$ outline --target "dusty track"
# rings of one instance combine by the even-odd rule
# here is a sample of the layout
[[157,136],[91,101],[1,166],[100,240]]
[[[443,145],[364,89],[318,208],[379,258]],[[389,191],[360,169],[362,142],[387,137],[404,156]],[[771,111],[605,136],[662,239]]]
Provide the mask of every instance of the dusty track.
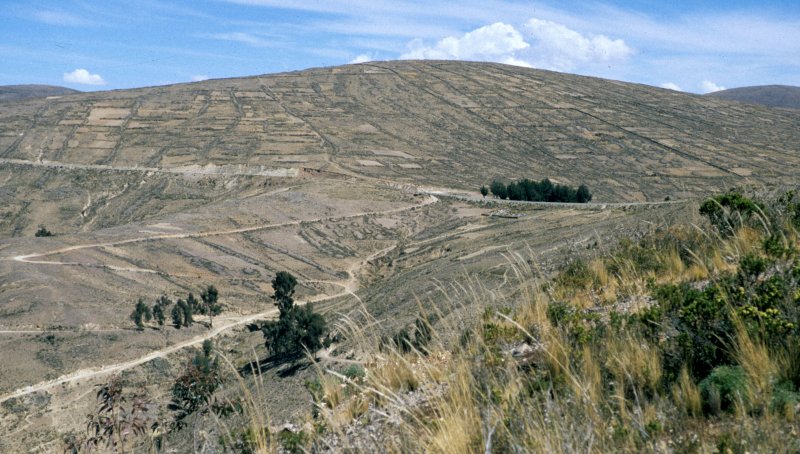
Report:
[[[233,229],[188,233],[151,235],[110,242],[76,245],[43,252],[4,258],[29,264],[72,266],[87,266],[76,262],[67,262],[36,260],[32,259],[86,249],[110,247],[142,242],[230,235],[295,225],[308,222],[336,221],[365,216],[383,215],[403,212],[436,203],[439,197],[446,197],[469,201],[481,201],[481,197],[439,190],[419,190],[428,196],[427,200],[412,206],[381,211],[360,212],[348,215],[317,218],[262,225]],[[174,345],[131,360],[111,365],[82,369],[60,377],[16,390],[0,397],[0,403],[18,397],[40,391],[46,390],[61,384],[119,372],[145,363],[152,360],[201,343],[207,339],[215,337],[232,328],[273,316],[277,311],[273,309],[263,312],[228,318],[229,322],[219,326],[201,335]],[[361,301],[355,293],[358,287],[358,272],[364,265],[394,249],[394,245],[376,252],[363,260],[352,265],[347,271],[349,278],[344,281],[309,281],[309,283],[324,283],[341,287],[342,291],[333,295],[322,294],[304,301],[298,301],[298,304],[330,300],[344,296],[351,296]],[[572,207],[581,206],[589,209],[604,210],[610,208],[659,205],[681,203],[677,202],[652,202],[609,204],[563,204],[541,203],[545,207]],[[138,268],[126,268],[107,265],[90,265],[125,272],[161,273],[161,271]],[[518,202],[528,204],[538,204],[535,202]]]
[[[367,216],[385,215],[403,212],[425,206],[434,203],[439,200],[434,196],[429,196],[426,200],[419,204],[413,206],[381,211],[360,212],[349,215],[297,220],[280,223],[260,225],[234,229],[188,233],[152,235],[132,238],[123,240],[100,243],[94,243],[70,246],[39,253],[20,255],[4,258],[8,260],[12,260],[25,263],[48,265],[75,266],[83,266],[77,262],[68,262],[33,260],[32,259],[81,250],[98,248],[113,247],[135,243],[175,239],[200,238],[246,233],[263,230],[296,225],[312,222],[332,222]],[[108,265],[91,265],[118,271],[140,272],[147,273],[160,273],[160,271],[140,268],[119,267]]]
[[154,167],[124,166],[114,166],[102,164],[78,164],[55,161],[31,161],[18,159],[0,158],[0,164],[5,164],[36,167],[41,167],[57,169],[110,171],[156,173],[184,175],[230,176],[252,176],[285,177],[290,178],[299,176],[299,168],[270,168],[263,166],[229,165],[217,166],[212,165],[206,166],[193,166],[166,168]]
[[[201,335],[166,348],[154,351],[143,356],[131,360],[110,365],[81,369],[54,379],[18,389],[0,397],[0,403],[14,398],[49,389],[62,384],[115,373],[143,364],[152,360],[201,343],[207,339],[215,337],[232,328],[273,316],[278,312],[275,308],[267,311],[230,318],[230,322],[216,327]],[[388,210],[358,213],[339,217],[330,217],[226,230],[194,233],[161,235],[133,238],[116,242],[98,243],[72,246],[46,252],[12,257],[10,259],[26,263],[53,265],[80,265],[72,262],[31,261],[30,258],[40,257],[78,250],[119,245],[145,241],[156,241],[165,239],[186,238],[226,235],[298,224],[302,222],[334,221],[369,215],[383,215],[397,213],[422,207],[439,201],[436,197],[430,196],[420,204]],[[332,295],[321,295],[311,298],[307,301],[298,301],[297,304],[323,301],[350,295],[360,300],[354,293],[358,286],[357,271],[368,262],[392,250],[396,246],[391,246],[372,254],[365,259],[352,265],[347,271],[349,275],[348,279],[342,282],[325,282],[342,287],[342,292]],[[141,272],[155,272],[157,271],[140,269]],[[108,266],[109,270],[119,268]]]

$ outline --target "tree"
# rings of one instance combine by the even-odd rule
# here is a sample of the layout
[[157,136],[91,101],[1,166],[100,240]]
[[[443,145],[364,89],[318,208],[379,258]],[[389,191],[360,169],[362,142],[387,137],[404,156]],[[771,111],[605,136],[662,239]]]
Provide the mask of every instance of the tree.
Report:
[[265,321],[260,328],[265,338],[265,345],[270,353],[277,357],[296,357],[307,351],[314,353],[322,347],[322,340],[327,333],[327,326],[324,317],[314,311],[312,305],[294,306],[293,296],[296,280],[290,273],[281,271],[271,283],[275,292],[273,296],[280,313],[278,321]]
[[45,225],[39,224],[38,229],[35,233],[35,237],[48,237],[53,236],[55,235],[44,226]]
[[[115,376],[108,383],[98,386],[97,399],[99,403],[99,407],[96,413],[88,415],[87,430],[89,437],[83,444],[88,448],[104,445],[107,449],[124,453],[129,438],[141,436],[147,433],[151,421],[150,410],[151,404],[146,391],[143,387],[130,396],[123,395],[123,385],[121,379]],[[131,405],[125,405],[129,400]]]
[[489,190],[488,189],[485,185],[482,185],[480,188],[480,192],[483,198],[485,198],[488,194]]
[[150,321],[152,317],[152,314],[150,309],[144,302],[140,297],[137,303],[134,310],[130,315],[130,319],[136,324],[137,330],[142,331],[144,328],[144,323]]
[[188,364],[183,374],[177,378],[173,385],[172,392],[172,398],[168,408],[174,412],[174,422],[177,427],[181,427],[186,417],[196,412],[206,413],[211,407],[211,397],[222,382],[218,360],[213,354],[213,342],[207,339],[203,342],[202,351],[196,353],[194,357]]
[[163,326],[165,322],[165,314],[162,305],[156,303],[152,309],[152,313],[153,317],[159,326]]
[[591,193],[586,185],[580,185],[577,190],[576,199],[577,203],[586,203],[591,201],[592,197]]
[[185,302],[181,299],[179,299],[175,306],[182,311],[182,322],[183,326],[188,327],[192,325],[194,321],[193,318],[193,309],[191,305]]
[[218,315],[221,311],[221,307],[217,304],[218,296],[218,291],[213,285],[209,285],[200,295],[203,302],[204,313],[209,314],[209,327],[213,327],[213,315]]
[[156,305],[160,305],[165,308],[169,306],[174,303],[165,295],[161,295],[156,301]]
[[273,298],[282,317],[284,313],[288,313],[292,309],[294,301],[292,297],[294,293],[296,284],[297,282],[294,276],[285,271],[280,271],[272,281],[272,285],[274,292]]
[[198,300],[196,298],[192,293],[189,293],[187,297],[186,304],[191,308],[193,313],[203,313],[203,308],[200,304]]
[[493,195],[498,198],[503,199],[507,199],[507,189],[506,185],[499,181],[495,180],[490,184],[490,189]]
[[183,319],[184,313],[182,308],[178,304],[172,308],[171,315],[172,322],[176,329],[180,329],[183,325]]

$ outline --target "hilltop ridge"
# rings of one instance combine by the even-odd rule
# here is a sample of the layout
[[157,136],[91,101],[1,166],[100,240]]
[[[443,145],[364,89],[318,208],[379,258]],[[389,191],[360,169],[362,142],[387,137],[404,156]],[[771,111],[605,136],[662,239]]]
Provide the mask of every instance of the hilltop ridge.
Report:
[[799,162],[794,145],[800,141],[800,113],[782,112],[639,85],[496,64],[446,61],[404,61],[373,63],[159,87],[89,93],[53,100],[36,100],[4,107],[0,113],[0,159],[169,168],[187,166],[236,165],[327,170],[404,182],[471,188],[496,176],[553,178],[572,185],[586,183],[595,189],[596,200],[638,201],[683,198],[748,181],[777,181],[793,179],[790,169]]
[[[696,200],[735,186],[777,186],[796,183],[800,134],[800,111],[780,110],[620,82],[489,63],[442,61],[382,62],[146,88],[87,93],[0,103],[0,364],[0,423],[15,435],[0,440],[0,450],[12,452],[34,446],[51,450],[63,434],[86,427],[73,416],[94,410],[94,386],[121,372],[134,384],[146,383],[162,401],[193,347],[212,337],[238,367],[265,353],[262,335],[244,330],[247,324],[274,316],[271,282],[278,272],[287,271],[297,278],[296,302],[312,303],[334,323],[341,315],[373,317],[376,339],[410,325],[424,305],[444,323],[473,319],[493,304],[516,304],[523,295],[512,284],[517,260],[543,278],[565,263],[678,221],[697,222]],[[223,312],[214,318],[214,329],[201,318],[190,328],[151,324],[137,331],[129,315],[140,298],[147,305],[163,296],[176,300],[211,285],[218,289]],[[592,204],[530,203],[482,198],[477,189],[497,178],[506,182],[526,178],[591,188]],[[290,379],[273,369],[263,379],[276,389],[261,402],[277,425],[309,411],[304,381],[313,377],[309,367]],[[450,301],[443,291],[474,283],[487,293],[486,301]],[[36,236],[41,227],[53,236]]]
[[0,86],[0,102],[17,101],[55,96],[61,96],[80,93],[78,90],[58,86],[29,84],[22,85],[10,85]]
[[800,109],[800,87],[781,85],[766,85],[764,86],[741,87],[710,93],[707,96],[723,99],[767,106],[771,107],[793,109]]

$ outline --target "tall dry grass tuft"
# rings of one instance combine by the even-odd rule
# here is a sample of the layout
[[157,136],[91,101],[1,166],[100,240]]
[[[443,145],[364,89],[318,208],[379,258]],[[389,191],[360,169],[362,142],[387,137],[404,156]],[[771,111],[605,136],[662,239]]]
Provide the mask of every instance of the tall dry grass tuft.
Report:
[[236,382],[236,391],[232,394],[237,394],[242,414],[240,420],[246,422],[243,426],[244,432],[236,430],[213,412],[210,412],[221,432],[221,439],[231,442],[235,440],[241,440],[246,443],[250,451],[257,454],[277,453],[277,444],[270,432],[270,418],[263,405],[267,395],[261,370],[255,365],[259,364],[258,357],[254,349],[252,352],[254,360],[250,365],[250,374],[253,378],[251,386],[247,383],[227,355],[218,351],[218,356],[226,367],[228,379]]
[[468,364],[460,363],[453,365],[453,374],[448,383],[448,389],[444,395],[439,398],[433,406],[433,414],[437,415],[429,434],[423,445],[433,452],[452,454],[456,454],[476,451],[481,442],[481,418],[478,412],[479,407],[475,405],[473,393],[475,388],[474,378]]
[[[489,290],[477,274],[452,282],[437,282],[440,292],[435,302],[417,301],[419,314],[436,319],[431,342],[424,350],[401,351],[389,344],[378,350],[380,334],[391,328],[371,317],[363,307],[357,318],[342,317],[337,326],[347,340],[348,359],[362,364],[366,374],[361,380],[345,376],[332,365],[319,368],[323,407],[319,422],[330,433],[346,441],[357,420],[361,424],[382,423],[385,441],[383,451],[457,453],[468,452],[715,452],[730,437],[759,451],[782,446],[778,435],[764,434],[772,424],[780,434],[789,434],[769,406],[777,383],[799,375],[785,370],[800,370],[800,354],[767,347],[737,322],[725,363],[712,364],[708,369],[692,369],[681,348],[703,348],[695,338],[680,339],[683,311],[664,319],[660,302],[648,297],[642,308],[631,307],[633,296],[649,296],[655,285],[703,281],[699,285],[715,285],[736,272],[742,257],[764,253],[761,249],[769,225],[740,224],[733,234],[724,237],[707,228],[687,227],[666,230],[662,235],[612,251],[612,255],[592,259],[565,279],[542,286],[534,261],[519,252],[508,252],[504,285]],[[720,366],[739,370],[730,361],[733,357],[747,376],[748,395],[757,397],[742,411],[708,417],[703,413],[708,371]],[[785,243],[797,244],[797,233],[787,234]],[[691,306],[686,311],[704,311],[703,307]],[[678,297],[666,304],[685,304]],[[361,449],[345,442],[346,449]]]
[[702,407],[702,398],[700,390],[698,386],[690,376],[685,365],[681,370],[677,383],[673,385],[672,392],[673,402],[675,406],[683,411],[686,415],[694,417],[701,415]]
[[734,355],[744,371],[747,379],[748,394],[749,398],[747,403],[750,408],[759,411],[765,410],[769,405],[770,397],[778,377],[779,365],[772,357],[763,342],[753,338],[748,332],[741,320],[734,318],[735,338]]
[[622,388],[626,388],[635,394],[654,393],[658,390],[662,374],[660,353],[645,341],[627,333],[621,338],[613,338],[607,346],[606,359],[605,365],[614,376],[618,385]]

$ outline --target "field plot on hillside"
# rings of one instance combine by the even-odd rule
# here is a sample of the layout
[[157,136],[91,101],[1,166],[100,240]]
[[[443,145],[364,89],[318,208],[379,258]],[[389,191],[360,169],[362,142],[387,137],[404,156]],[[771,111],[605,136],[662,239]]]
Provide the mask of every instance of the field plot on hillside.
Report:
[[[515,265],[530,268],[536,280],[577,257],[598,253],[625,237],[697,217],[697,200],[735,186],[771,187],[797,182],[800,112],[764,108],[643,86],[495,64],[411,61],[370,63],[281,74],[3,103],[0,107],[0,364],[0,424],[14,435],[0,440],[0,451],[17,451],[23,442],[52,451],[60,434],[85,425],[76,415],[93,405],[94,387],[115,373],[148,385],[162,398],[194,347],[212,337],[241,365],[265,353],[261,334],[245,332],[250,322],[275,316],[271,283],[277,272],[287,270],[298,278],[297,300],[312,303],[334,323],[341,315],[374,317],[374,329],[390,335],[413,322],[421,310],[436,313],[442,323],[473,318],[498,301],[514,304],[524,298],[512,284]],[[150,326],[138,333],[129,317],[139,297],[150,305],[162,294],[174,299],[198,294],[208,284],[218,288],[224,309],[211,326],[203,316],[189,329]],[[478,188],[499,178],[505,183],[521,178],[544,179],[571,186],[588,185],[596,203],[586,205],[509,203],[479,198]],[[265,404],[282,422],[309,407],[301,379],[282,381],[274,374],[268,382],[278,387]],[[476,308],[452,296],[477,285],[486,299]],[[34,237],[41,226],[55,236]]]

